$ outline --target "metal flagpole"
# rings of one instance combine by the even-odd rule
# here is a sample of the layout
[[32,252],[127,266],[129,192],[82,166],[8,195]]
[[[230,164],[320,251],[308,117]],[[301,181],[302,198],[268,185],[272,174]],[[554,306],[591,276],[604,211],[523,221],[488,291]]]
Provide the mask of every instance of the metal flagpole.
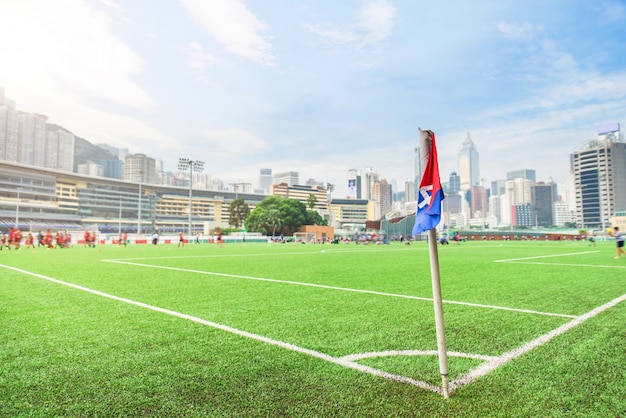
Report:
[[[413,230],[413,236],[420,232],[427,231],[429,250],[436,330],[440,373],[442,377],[442,392],[445,399],[449,399],[448,370],[448,360],[444,324],[437,243],[436,228],[441,219],[441,202],[436,199],[439,192],[443,198],[441,190],[434,134],[432,131],[419,129],[420,135],[420,152],[422,172],[421,182],[419,186],[418,206],[416,213],[416,224]],[[431,191],[430,196],[427,191]]]
[[432,229],[428,231],[428,239],[430,258],[430,263],[432,286],[434,307],[438,353],[440,373],[442,377],[442,388],[444,399],[449,399],[448,378],[448,363],[446,342],[443,313],[438,253],[436,233],[436,229]]

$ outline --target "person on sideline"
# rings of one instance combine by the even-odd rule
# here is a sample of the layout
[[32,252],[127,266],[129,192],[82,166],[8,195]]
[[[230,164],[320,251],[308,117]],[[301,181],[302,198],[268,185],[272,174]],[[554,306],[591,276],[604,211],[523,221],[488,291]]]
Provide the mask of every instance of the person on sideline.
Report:
[[626,253],[624,250],[624,238],[618,227],[614,227],[610,235],[616,239],[616,247],[617,251],[615,259],[619,259],[621,256],[623,253],[626,257]]
[[184,246],[185,242],[184,244],[184,237],[182,232],[179,232],[179,240],[178,247]]

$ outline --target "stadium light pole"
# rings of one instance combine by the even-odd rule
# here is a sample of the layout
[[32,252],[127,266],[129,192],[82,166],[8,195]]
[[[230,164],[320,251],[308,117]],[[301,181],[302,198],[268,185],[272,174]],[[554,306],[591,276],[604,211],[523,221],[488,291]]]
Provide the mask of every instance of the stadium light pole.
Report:
[[139,171],[139,185],[138,206],[138,217],[137,234],[138,238],[141,233],[141,221],[142,201],[142,179],[143,171]]
[[193,160],[186,158],[179,158],[179,162],[178,166],[179,170],[189,170],[189,196],[188,219],[188,236],[191,237],[192,235],[192,194],[193,176],[193,172],[203,172],[204,161]]
[[119,196],[119,218],[118,231],[118,235],[121,235],[122,214],[122,196]]
[[20,198],[20,194],[21,188],[19,187],[16,189],[17,191],[16,212],[15,215],[15,228],[20,228],[18,227],[19,223],[19,212]]

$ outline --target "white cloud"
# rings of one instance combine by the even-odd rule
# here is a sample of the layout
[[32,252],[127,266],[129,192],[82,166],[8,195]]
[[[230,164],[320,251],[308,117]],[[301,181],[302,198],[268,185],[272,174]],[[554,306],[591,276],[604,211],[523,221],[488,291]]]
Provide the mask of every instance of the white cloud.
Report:
[[212,153],[237,154],[247,153],[248,154],[268,148],[267,143],[253,133],[240,128],[213,128],[205,131],[204,140],[201,145],[203,149],[210,149]]
[[187,60],[186,64],[199,80],[205,83],[209,82],[208,73],[208,69],[214,66],[218,61],[216,57],[211,54],[205,52],[201,44],[192,41],[185,49],[187,53]]
[[543,26],[534,25],[530,23],[519,23],[499,22],[496,29],[503,34],[507,40],[517,42],[529,42],[535,39],[538,34],[543,30]]
[[603,8],[602,17],[605,21],[610,22],[617,22],[626,19],[626,8],[623,3],[619,2],[603,2],[600,6]]
[[187,10],[189,14],[204,31],[230,52],[255,62],[273,66],[274,58],[271,51],[272,47],[263,34],[267,26],[262,22],[239,0],[179,0]]
[[92,103],[101,100],[117,105],[146,111],[152,109],[154,104],[147,92],[132,80],[142,72],[143,61],[115,35],[113,30],[114,22],[107,12],[117,12],[109,6],[104,10],[99,10],[91,3],[80,0],[59,0],[54,2],[30,0],[16,2],[3,2],[0,18],[0,47],[4,64],[0,68],[0,80],[14,92],[23,89],[38,90],[41,94],[69,96]]
[[386,39],[390,34],[393,28],[396,11],[395,7],[387,0],[365,0],[356,14],[356,19],[354,23],[340,27],[322,27],[315,25],[308,25],[306,26],[310,31],[319,35],[325,43],[333,47],[345,47],[362,48],[377,44]]

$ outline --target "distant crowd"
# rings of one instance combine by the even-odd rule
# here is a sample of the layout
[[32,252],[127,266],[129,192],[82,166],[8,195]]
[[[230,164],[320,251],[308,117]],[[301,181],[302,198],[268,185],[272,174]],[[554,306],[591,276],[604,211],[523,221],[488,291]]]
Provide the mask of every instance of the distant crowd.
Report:
[[[49,249],[61,249],[71,247],[72,241],[72,235],[66,231],[58,231],[53,234],[49,228],[45,231],[40,231],[35,237],[31,231],[26,234],[14,227],[9,229],[6,233],[0,230],[0,250],[6,249],[11,250],[11,249],[18,250],[23,247],[30,248],[43,247]],[[83,237],[83,242],[86,247],[95,247],[97,236],[95,232],[85,231]]]
[[13,249],[18,250],[22,247],[22,243],[27,248],[43,247],[50,248],[65,248],[70,246],[71,240],[71,235],[64,231],[57,231],[54,235],[48,228],[45,232],[40,231],[36,237],[30,232],[25,236],[19,229],[14,227],[9,229],[7,233],[3,231],[0,232],[0,250],[5,248],[9,250]]

